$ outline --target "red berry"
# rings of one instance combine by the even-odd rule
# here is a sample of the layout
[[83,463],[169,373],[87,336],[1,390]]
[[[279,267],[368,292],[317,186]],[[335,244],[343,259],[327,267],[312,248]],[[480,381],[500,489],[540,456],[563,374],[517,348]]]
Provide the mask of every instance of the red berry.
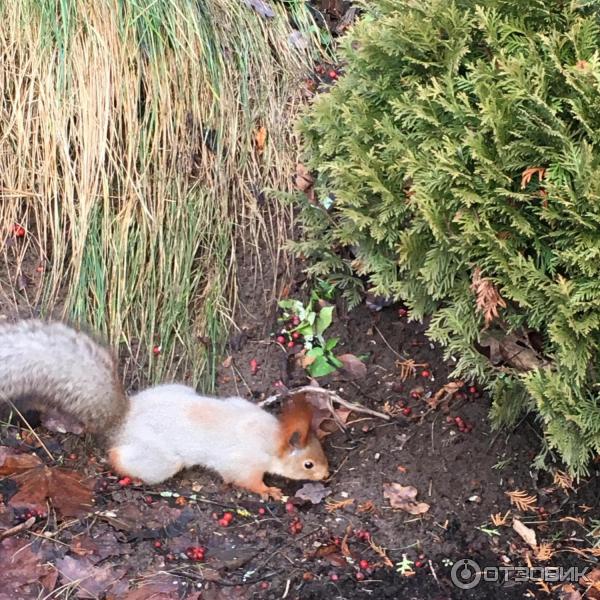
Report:
[[293,332],[292,335],[292,339],[294,340],[298,340],[300,337],[300,333],[298,332]]
[[289,341],[287,345],[288,348],[294,348],[295,345],[294,341]]
[[365,574],[360,571],[358,571],[355,576],[358,581],[363,581],[365,578]]
[[154,543],[154,547],[157,548],[161,548],[162,546],[162,542],[160,540],[156,540]]
[[338,74],[334,69],[330,70],[328,74],[330,78],[335,79],[337,79],[338,75]]
[[222,518],[218,520],[218,524],[222,527],[228,527],[230,523],[229,521],[223,518]]
[[225,520],[229,523],[231,523],[233,521],[234,517],[233,513],[229,512],[225,512],[223,515],[223,520]]
[[458,427],[460,427],[464,425],[464,421],[463,420],[460,416],[456,416],[454,419],[455,422]]
[[369,564],[368,560],[362,559],[361,561],[360,559],[359,565],[360,569],[365,570],[366,570],[369,568]]
[[17,237],[24,237],[26,232],[24,228],[21,226],[17,224],[15,224],[13,228],[13,232],[16,238]]
[[290,513],[290,514],[295,512],[296,510],[296,509],[295,505],[291,502],[286,502],[285,507],[286,512]]
[[265,581],[264,581],[260,583],[260,588],[264,590],[269,589],[270,585],[269,582]]
[[262,516],[266,514],[266,509],[262,507],[260,507],[257,512],[258,512],[258,514]]
[[477,389],[475,386],[470,386],[468,389],[469,393],[474,394],[476,394],[478,390]]
[[413,389],[410,394],[412,398],[418,399],[419,398],[420,398],[421,393]]
[[279,335],[278,337],[277,335],[276,341],[282,345],[286,343],[286,339],[283,335]]
[[333,581],[337,581],[339,580],[339,576],[335,573],[331,573],[330,576],[330,580]]
[[424,562],[420,560],[418,560],[414,562],[416,568],[420,568],[424,566]]
[[406,408],[402,409],[402,414],[405,416],[410,416],[412,412],[412,409],[409,407],[404,407]]
[[252,358],[249,362],[251,373],[252,375],[256,375],[257,372],[259,368],[258,361],[254,358]]
[[405,317],[408,315],[408,311],[406,308],[402,307],[398,309],[398,315],[401,317]]
[[126,476],[124,477],[118,481],[119,485],[124,486],[126,486],[131,485],[132,481],[132,479],[128,476]]
[[431,372],[429,370],[425,369],[421,372],[421,376],[425,378],[429,378],[431,376]]
[[154,355],[158,355],[160,354],[162,349],[160,345],[155,345],[153,348],[153,353]]
[[300,323],[300,318],[297,316],[293,316],[292,319],[292,325],[294,326],[298,326]]

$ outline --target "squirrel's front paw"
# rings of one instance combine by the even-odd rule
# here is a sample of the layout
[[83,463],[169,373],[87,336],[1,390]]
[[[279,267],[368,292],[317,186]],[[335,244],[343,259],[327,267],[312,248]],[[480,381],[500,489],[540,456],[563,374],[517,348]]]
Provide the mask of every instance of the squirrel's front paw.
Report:
[[263,500],[268,500],[271,498],[276,501],[281,500],[283,494],[281,489],[276,487],[265,487],[264,491],[260,494]]

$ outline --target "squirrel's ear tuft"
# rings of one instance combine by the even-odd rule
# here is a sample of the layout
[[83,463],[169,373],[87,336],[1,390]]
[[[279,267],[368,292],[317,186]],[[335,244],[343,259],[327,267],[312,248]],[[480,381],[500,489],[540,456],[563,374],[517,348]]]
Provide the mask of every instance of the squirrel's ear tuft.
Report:
[[299,394],[291,398],[286,404],[279,418],[281,426],[281,434],[280,455],[292,448],[297,449],[305,447],[308,441],[313,413],[312,407],[306,399],[304,394]]

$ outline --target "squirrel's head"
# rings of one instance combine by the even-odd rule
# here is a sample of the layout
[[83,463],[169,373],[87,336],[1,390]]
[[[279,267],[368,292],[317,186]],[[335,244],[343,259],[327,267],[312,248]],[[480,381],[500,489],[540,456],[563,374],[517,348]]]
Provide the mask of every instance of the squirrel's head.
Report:
[[313,408],[303,395],[297,395],[288,401],[279,417],[280,425],[280,443],[277,473],[291,479],[323,480],[329,476],[328,462],[317,436],[311,429]]

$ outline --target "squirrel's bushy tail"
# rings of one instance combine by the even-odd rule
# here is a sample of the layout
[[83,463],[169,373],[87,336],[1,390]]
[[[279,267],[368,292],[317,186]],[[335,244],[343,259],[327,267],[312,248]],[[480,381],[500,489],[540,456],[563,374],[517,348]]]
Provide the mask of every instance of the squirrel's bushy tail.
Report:
[[44,322],[36,320],[26,320],[15,323],[0,324],[0,402],[11,401],[17,403],[23,401],[36,408],[50,407],[66,413],[82,422],[89,430],[101,433],[108,433],[120,423],[127,411],[128,401],[121,383],[115,361],[109,350],[96,342],[87,335],[58,322]]

